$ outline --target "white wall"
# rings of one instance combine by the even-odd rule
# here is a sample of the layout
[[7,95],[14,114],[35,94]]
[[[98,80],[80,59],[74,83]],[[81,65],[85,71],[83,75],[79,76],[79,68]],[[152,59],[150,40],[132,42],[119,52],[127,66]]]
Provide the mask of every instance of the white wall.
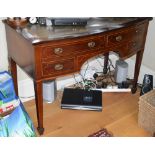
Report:
[[1,16],[0,21],[0,71],[5,70],[9,69],[8,68],[7,52],[6,38],[5,33],[5,28],[3,22],[2,24],[2,19],[3,19]]
[[142,64],[155,71],[155,18],[152,18],[154,19],[150,22],[148,32],[146,43],[145,48],[143,59]]

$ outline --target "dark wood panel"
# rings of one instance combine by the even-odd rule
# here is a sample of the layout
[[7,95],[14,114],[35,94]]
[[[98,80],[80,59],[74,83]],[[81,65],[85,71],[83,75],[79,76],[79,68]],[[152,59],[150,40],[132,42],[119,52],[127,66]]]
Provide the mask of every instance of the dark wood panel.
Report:
[[7,25],[5,25],[6,31],[7,44],[8,50],[8,56],[12,58],[16,63],[18,65],[32,78],[35,78],[33,77],[34,67],[34,54],[35,54],[33,45],[27,40],[15,31],[14,29]]
[[72,58],[70,59],[62,60],[53,62],[43,63],[42,64],[42,75],[43,77],[52,76],[64,75],[65,74],[75,72],[75,67],[76,69],[75,63],[76,65],[75,60],[76,59]]
[[101,51],[96,51],[98,52],[94,52],[81,55],[77,56],[77,62],[78,66],[77,64],[78,67],[77,67],[79,71],[81,68],[81,67],[84,63],[85,62],[89,59],[93,57],[102,53]]
[[131,29],[128,29],[124,31],[120,31],[119,33],[119,31],[113,34],[108,35],[108,43],[107,41],[108,46],[110,46],[114,44],[120,44],[126,42],[124,41],[129,41],[132,37],[132,33]]
[[133,26],[122,30],[116,31],[112,33],[111,32],[108,36],[107,43],[108,46],[112,46],[114,44],[121,44],[125,42],[129,42],[138,38],[143,38],[145,33],[145,31],[147,28],[147,24],[145,23],[142,24],[134,27]]
[[59,59],[59,57],[72,56],[82,52],[88,51],[95,50],[101,47],[104,47],[105,45],[105,39],[104,34],[103,36],[99,36],[85,39],[81,39],[79,42],[79,39],[73,39],[73,42],[65,43],[52,44],[47,46],[43,47],[42,54],[42,60],[43,58],[45,62],[46,61],[45,59],[49,60],[50,59]]
[[144,39],[145,39],[148,26],[147,23],[145,23],[136,27],[135,28],[133,36],[134,37],[130,40],[129,41],[127,47],[127,55],[130,56],[133,54],[137,53],[139,51],[144,48]]

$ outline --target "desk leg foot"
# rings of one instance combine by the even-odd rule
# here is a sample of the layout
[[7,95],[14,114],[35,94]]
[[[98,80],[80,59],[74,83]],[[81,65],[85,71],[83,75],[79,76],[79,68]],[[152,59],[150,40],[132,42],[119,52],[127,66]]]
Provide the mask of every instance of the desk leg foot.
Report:
[[37,129],[40,135],[43,135],[44,131],[44,128],[42,127],[37,127]]
[[133,87],[131,90],[132,94],[135,94],[137,90],[137,87]]

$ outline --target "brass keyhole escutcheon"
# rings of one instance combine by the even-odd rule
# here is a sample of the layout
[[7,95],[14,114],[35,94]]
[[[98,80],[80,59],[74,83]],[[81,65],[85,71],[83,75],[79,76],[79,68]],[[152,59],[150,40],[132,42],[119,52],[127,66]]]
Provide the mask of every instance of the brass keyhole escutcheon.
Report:
[[63,67],[63,64],[56,64],[54,68],[54,69],[58,71],[63,69],[64,65]]
[[63,51],[63,49],[61,48],[55,48],[54,51],[55,54],[61,54]]

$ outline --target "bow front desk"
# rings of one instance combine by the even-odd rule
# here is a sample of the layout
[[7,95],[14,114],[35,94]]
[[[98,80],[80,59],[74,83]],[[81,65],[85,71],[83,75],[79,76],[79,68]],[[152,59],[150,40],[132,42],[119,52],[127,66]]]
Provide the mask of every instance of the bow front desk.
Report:
[[118,53],[120,58],[124,59],[133,55],[136,54],[136,58],[134,76],[133,82],[132,93],[136,93],[137,82],[142,59],[148,27],[149,22],[152,18],[135,18],[137,17],[129,18],[114,18],[89,18],[87,26],[41,26],[37,24],[33,25],[28,24],[23,28],[14,28],[7,24],[7,21],[4,21],[6,30],[6,34],[8,50],[8,56],[10,64],[11,71],[13,78],[16,92],[18,95],[17,77],[17,73],[16,64],[22,69],[33,79],[35,92],[36,109],[37,113],[38,125],[38,130],[41,135],[44,131],[43,124],[43,105],[42,86],[42,82],[47,80],[51,80],[57,78],[57,77],[79,72],[83,63],[90,58],[95,56],[99,54],[103,54],[105,56],[103,72],[106,73],[109,53],[109,51],[113,51]]

